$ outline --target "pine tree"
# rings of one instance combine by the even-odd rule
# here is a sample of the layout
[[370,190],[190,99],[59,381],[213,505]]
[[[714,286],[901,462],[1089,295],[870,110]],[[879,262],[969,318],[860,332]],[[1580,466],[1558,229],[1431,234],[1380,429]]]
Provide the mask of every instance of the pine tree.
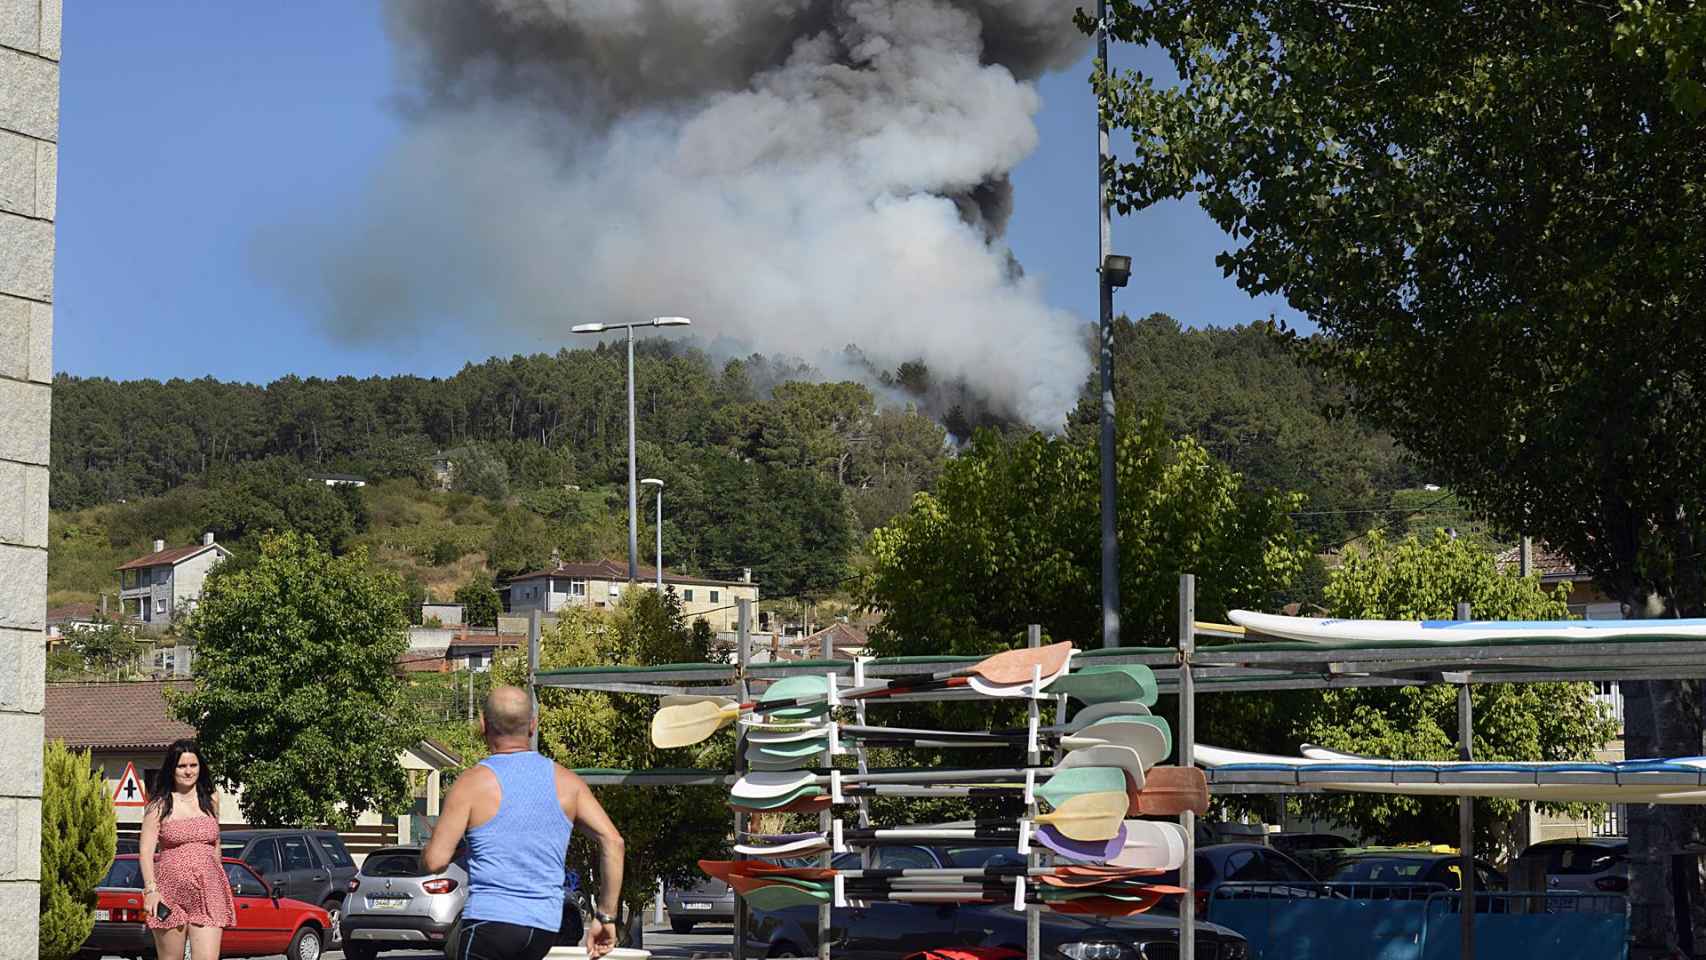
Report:
[[93,930],[96,888],[114,860],[116,845],[116,819],[101,773],[93,767],[90,753],[69,751],[60,740],[53,740],[44,747],[41,843],[40,924],[39,954],[42,960],[66,960],[74,955]]

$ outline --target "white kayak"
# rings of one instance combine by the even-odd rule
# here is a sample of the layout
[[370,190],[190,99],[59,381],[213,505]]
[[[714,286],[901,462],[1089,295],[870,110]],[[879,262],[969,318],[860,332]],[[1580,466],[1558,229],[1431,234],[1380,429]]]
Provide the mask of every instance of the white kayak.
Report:
[[1549,640],[1706,639],[1706,619],[1515,621],[1473,621],[1439,620],[1407,621],[1294,617],[1232,609],[1229,618],[1250,633],[1303,642],[1393,642],[1462,644],[1506,640],[1544,641]]
[[1706,757],[1626,761],[1609,763],[1386,760],[1307,746],[1304,757],[1287,757],[1196,744],[1196,762],[1217,772],[1215,784],[1288,782],[1330,792],[1363,792],[1427,796],[1486,796],[1548,802],[1633,802],[1679,804],[1706,804]]

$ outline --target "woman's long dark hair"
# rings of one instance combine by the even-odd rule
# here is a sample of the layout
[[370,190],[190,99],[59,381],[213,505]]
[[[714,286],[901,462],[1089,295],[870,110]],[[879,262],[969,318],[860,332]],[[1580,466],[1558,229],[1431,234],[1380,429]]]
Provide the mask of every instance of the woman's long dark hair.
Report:
[[155,781],[151,786],[152,802],[161,805],[160,818],[162,822],[170,817],[173,809],[175,786],[175,770],[182,756],[187,753],[195,755],[200,763],[199,773],[196,788],[200,808],[206,815],[214,815],[214,785],[209,765],[194,739],[181,739],[172,743],[167,749],[162,766],[156,774]]

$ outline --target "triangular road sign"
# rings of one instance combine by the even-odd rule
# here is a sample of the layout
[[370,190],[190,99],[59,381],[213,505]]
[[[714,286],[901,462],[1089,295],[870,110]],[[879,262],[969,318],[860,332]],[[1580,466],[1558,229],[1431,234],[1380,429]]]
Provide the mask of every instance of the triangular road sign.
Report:
[[113,796],[113,806],[118,807],[145,807],[148,801],[145,785],[135,769],[133,763],[128,762]]

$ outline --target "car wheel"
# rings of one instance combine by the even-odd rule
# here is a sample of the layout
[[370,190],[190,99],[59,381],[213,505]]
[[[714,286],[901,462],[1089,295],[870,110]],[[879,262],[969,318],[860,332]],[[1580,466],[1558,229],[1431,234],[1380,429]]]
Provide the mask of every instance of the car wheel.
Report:
[[321,960],[323,945],[322,932],[315,926],[304,926],[297,931],[285,953],[287,960]]
[[803,956],[799,949],[788,943],[784,942],[772,950],[769,956],[773,958],[798,958]]
[[327,949],[336,949],[340,947],[342,938],[341,921],[341,899],[329,899],[322,905],[328,914],[330,925],[326,940]]
[[672,932],[676,934],[685,935],[690,933],[694,927],[694,921],[685,919],[679,919],[671,917],[669,921]]
[[369,942],[351,940],[343,945],[343,953],[346,960],[376,960],[379,951],[377,945]]

